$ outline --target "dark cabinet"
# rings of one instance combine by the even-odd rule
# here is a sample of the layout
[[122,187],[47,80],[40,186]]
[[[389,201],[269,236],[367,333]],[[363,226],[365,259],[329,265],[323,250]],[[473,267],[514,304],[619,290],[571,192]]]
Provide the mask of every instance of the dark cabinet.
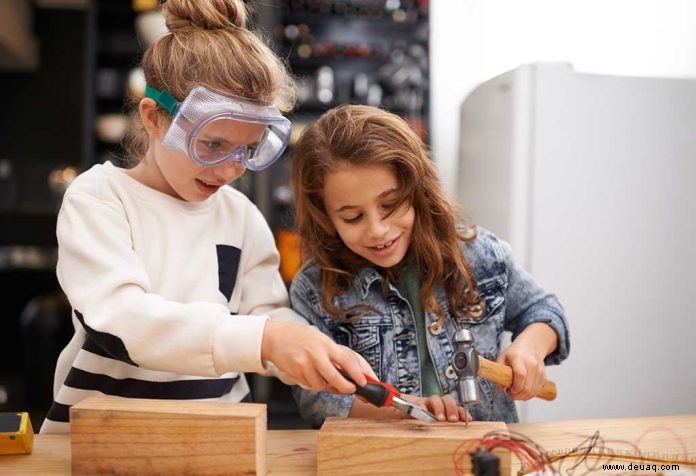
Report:
[[90,54],[90,21],[89,10],[40,8],[31,5],[33,34],[38,44],[37,69],[18,71],[0,71],[0,88],[3,94],[0,122],[0,288],[2,292],[3,310],[0,325],[0,411],[29,411],[37,432],[52,397],[52,382],[57,356],[72,332],[72,323],[55,275],[56,247],[55,224],[64,181],[90,161],[91,133],[89,129],[91,77],[89,62]]

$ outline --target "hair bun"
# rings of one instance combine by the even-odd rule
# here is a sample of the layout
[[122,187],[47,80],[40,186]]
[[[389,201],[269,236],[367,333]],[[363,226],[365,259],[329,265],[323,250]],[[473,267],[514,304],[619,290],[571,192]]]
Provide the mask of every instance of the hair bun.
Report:
[[167,0],[162,6],[166,19],[166,25],[173,34],[178,30],[194,27],[211,30],[215,29],[236,28],[246,28],[247,18],[246,7],[242,0]]

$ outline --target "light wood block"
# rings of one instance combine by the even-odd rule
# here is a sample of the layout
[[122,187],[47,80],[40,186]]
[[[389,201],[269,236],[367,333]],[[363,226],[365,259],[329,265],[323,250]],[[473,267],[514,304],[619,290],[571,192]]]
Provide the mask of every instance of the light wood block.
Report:
[[[316,446],[319,430],[268,430],[267,435],[267,476],[310,476],[316,474]],[[0,457],[0,475],[65,476],[71,476],[71,456],[70,439],[68,435],[38,434],[35,438],[33,454],[24,455],[4,455]]]
[[96,397],[87,399],[71,408],[71,433],[72,471],[76,474],[244,474],[266,474],[266,406],[261,404],[132,399],[113,397]]
[[[593,454],[575,471],[579,474],[587,473],[588,468],[595,467],[604,474],[625,474],[631,471],[615,471],[601,470],[603,464],[624,464],[640,462],[639,458],[643,458],[643,464],[655,464],[659,473],[661,464],[657,459],[678,462],[681,469],[690,469],[696,472],[696,415],[683,415],[681,416],[665,416],[562,421],[518,424],[508,424],[509,430],[523,434],[542,446],[551,456],[566,455],[579,446],[587,448],[587,438],[591,437],[598,431],[604,446],[604,454]],[[570,468],[578,458],[569,458],[563,462],[562,470]],[[513,460],[513,472],[519,470],[519,461]],[[641,472],[656,474],[652,469]],[[554,462],[554,466],[558,468],[560,462]]]
[[[501,422],[472,422],[467,429],[463,423],[451,423],[443,422],[426,424],[415,420],[375,420],[351,418],[328,418],[319,432],[317,444],[317,470],[320,475],[342,474],[407,474],[432,475],[454,474],[455,466],[453,457],[463,444],[482,437],[490,431],[507,431],[506,425]],[[495,454],[500,457],[500,475],[510,475],[510,453],[505,450],[494,450]],[[470,458],[459,458],[459,469],[465,472],[471,472]]]

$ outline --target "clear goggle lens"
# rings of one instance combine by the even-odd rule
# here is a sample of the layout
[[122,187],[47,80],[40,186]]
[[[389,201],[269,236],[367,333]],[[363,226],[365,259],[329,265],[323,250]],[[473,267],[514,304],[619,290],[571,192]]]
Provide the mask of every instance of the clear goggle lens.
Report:
[[[229,118],[217,118],[206,122],[191,134],[189,145],[189,155],[197,163],[202,166],[211,166],[220,164],[229,160],[233,160],[243,163],[249,170],[260,170],[271,164],[281,155],[285,148],[285,142],[280,136],[283,132],[273,125],[237,121]],[[255,145],[247,145],[238,139],[243,136],[246,142],[250,142]]]
[[159,90],[148,85],[146,89],[146,96],[154,100],[162,107],[166,109],[173,118],[162,142],[164,146],[186,153],[196,164],[205,167],[220,164],[228,160],[235,160],[241,162],[250,170],[260,170],[269,166],[281,157],[289,141],[291,129],[291,122],[272,104],[219,91],[204,85],[195,86],[180,104],[167,90]]

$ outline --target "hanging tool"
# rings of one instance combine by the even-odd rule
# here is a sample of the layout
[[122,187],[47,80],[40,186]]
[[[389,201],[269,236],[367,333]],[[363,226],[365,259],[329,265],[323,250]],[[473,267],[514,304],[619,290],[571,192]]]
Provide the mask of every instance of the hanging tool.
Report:
[[340,371],[344,378],[355,384],[356,388],[355,394],[363,398],[370,403],[378,407],[395,407],[410,416],[421,421],[430,423],[437,422],[437,418],[425,409],[413,403],[407,401],[401,398],[401,393],[394,387],[388,384],[375,379],[366,374],[365,375],[368,382],[365,386],[360,386],[354,382],[347,373]]
[[[511,367],[491,361],[479,356],[473,345],[474,340],[473,335],[469,330],[461,329],[455,335],[455,341],[456,345],[452,360],[454,370],[458,378],[457,388],[460,404],[468,409],[468,405],[478,403],[480,399],[479,378],[484,378],[507,388],[511,387],[513,380],[513,371]],[[536,396],[546,400],[554,400],[557,394],[556,385],[551,381],[546,381]]]

